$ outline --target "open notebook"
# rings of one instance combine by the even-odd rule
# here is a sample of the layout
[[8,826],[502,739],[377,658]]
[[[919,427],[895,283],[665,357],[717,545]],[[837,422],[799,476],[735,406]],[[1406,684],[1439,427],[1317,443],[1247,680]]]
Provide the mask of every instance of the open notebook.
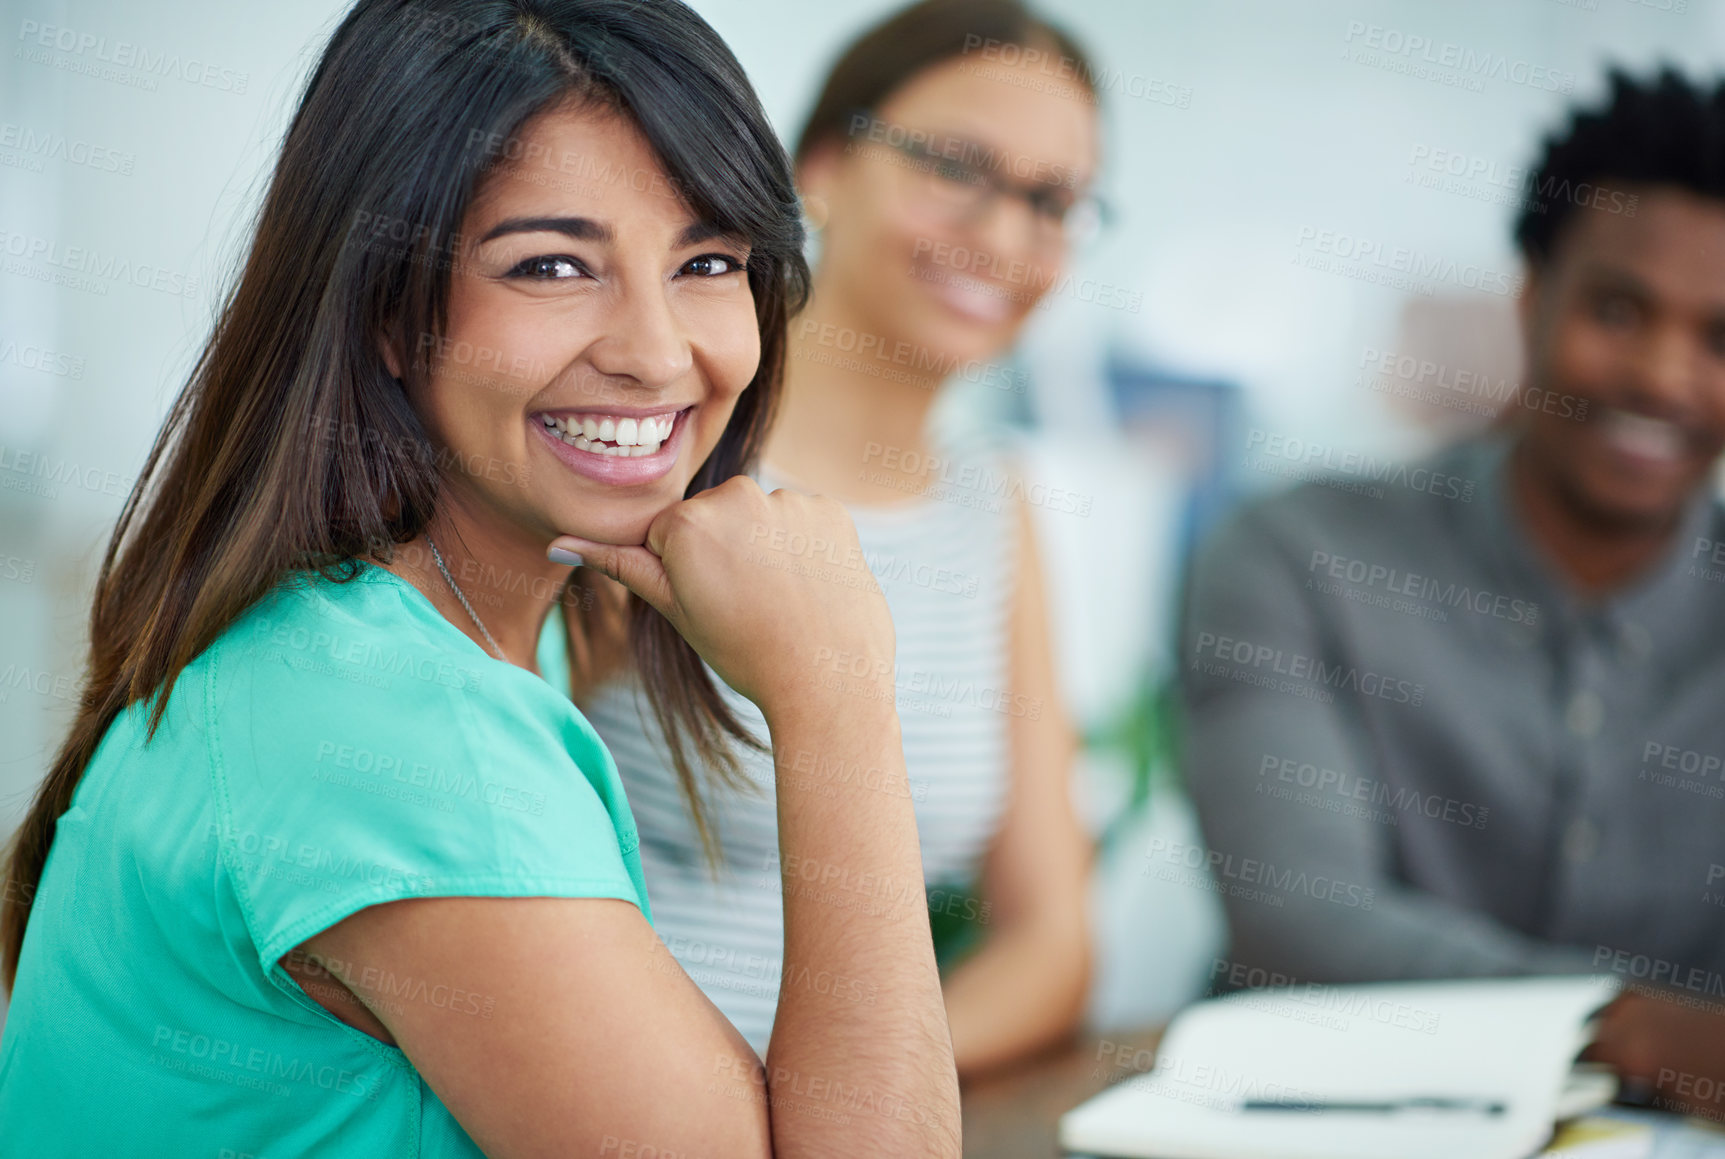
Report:
[[1128,1159],[1526,1159],[1545,1145],[1560,1114],[1574,1113],[1571,1064],[1590,1036],[1592,1016],[1617,992],[1614,979],[1587,977],[1295,987],[1242,992],[1190,1006],[1172,1022],[1159,1047],[1154,1070],[1121,1083],[1068,1113],[1061,1121],[1060,1142],[1068,1152]]

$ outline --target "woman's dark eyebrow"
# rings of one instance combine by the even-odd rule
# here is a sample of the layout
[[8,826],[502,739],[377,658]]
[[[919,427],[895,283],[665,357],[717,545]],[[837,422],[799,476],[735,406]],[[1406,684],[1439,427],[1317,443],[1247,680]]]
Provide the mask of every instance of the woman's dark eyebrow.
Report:
[[506,234],[525,232],[557,232],[576,240],[591,241],[605,243],[612,241],[614,236],[610,228],[590,219],[578,217],[520,217],[506,219],[493,227],[480,238],[479,244],[484,244]]
[[716,238],[729,240],[746,247],[746,239],[740,234],[711,223],[697,222],[685,228],[678,236],[675,243],[676,248],[691,246]]
[[[610,227],[587,218],[577,217],[518,217],[506,219],[494,226],[481,237],[478,244],[483,244],[507,234],[527,232],[557,232],[575,240],[609,243],[614,240],[614,234]],[[711,223],[697,222],[686,227],[678,236],[675,242],[677,248],[687,247],[715,238],[741,239],[733,232]]]

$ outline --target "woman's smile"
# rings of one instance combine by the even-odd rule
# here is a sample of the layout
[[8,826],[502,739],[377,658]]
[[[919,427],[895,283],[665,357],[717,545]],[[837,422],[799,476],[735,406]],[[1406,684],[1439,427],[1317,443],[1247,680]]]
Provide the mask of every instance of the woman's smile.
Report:
[[552,455],[571,470],[602,483],[621,486],[654,482],[667,474],[677,462],[693,406],[682,407],[620,408],[604,412],[567,410],[538,411],[528,416],[529,425],[535,428]]

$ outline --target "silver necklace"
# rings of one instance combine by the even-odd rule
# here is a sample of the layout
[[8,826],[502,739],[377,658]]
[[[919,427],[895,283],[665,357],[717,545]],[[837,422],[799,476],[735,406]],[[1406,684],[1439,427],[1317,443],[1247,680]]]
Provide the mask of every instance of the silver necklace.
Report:
[[480,631],[496,658],[507,662],[507,659],[454,580],[434,542],[427,533],[426,538],[435,563],[459,601]]

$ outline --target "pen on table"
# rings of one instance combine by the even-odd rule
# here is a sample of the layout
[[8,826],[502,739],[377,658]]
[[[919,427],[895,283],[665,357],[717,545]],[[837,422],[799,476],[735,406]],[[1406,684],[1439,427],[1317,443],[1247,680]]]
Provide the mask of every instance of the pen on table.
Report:
[[1317,1100],[1274,1100],[1254,1099],[1243,1101],[1241,1111],[1276,1111],[1310,1113],[1332,1112],[1347,1113],[1388,1113],[1406,1110],[1427,1110],[1478,1113],[1492,1115],[1503,1114],[1507,1109],[1505,1102],[1484,1098],[1429,1096],[1413,1096],[1398,1099],[1365,1101]]

